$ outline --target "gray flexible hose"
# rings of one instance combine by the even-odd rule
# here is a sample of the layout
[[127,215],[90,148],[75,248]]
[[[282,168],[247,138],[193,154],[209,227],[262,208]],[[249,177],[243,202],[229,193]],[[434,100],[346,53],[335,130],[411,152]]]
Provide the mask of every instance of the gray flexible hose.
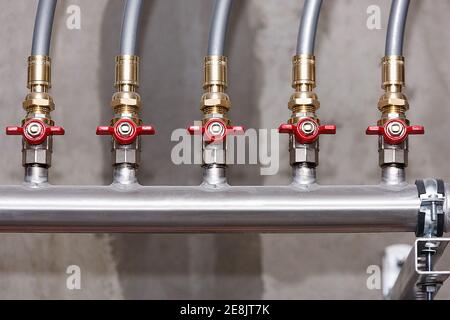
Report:
[[391,7],[387,33],[385,51],[385,55],[403,55],[403,44],[408,11],[410,0],[393,0]]
[[208,50],[207,55],[224,55],[224,47],[226,35],[227,28],[232,4],[233,0],[215,0],[211,25],[210,29],[209,38]]
[[141,12],[142,0],[126,0],[124,8],[123,16],[121,33],[120,50],[120,55],[136,55],[136,47],[138,31],[140,12]]
[[52,29],[54,17],[55,7],[56,9],[57,0],[39,0],[36,16],[34,28],[32,44],[31,55],[49,55],[51,38]]
[[306,0],[303,8],[299,30],[298,36],[297,47],[297,55],[303,54],[314,55],[314,51],[316,34],[319,17],[322,3],[322,0]]

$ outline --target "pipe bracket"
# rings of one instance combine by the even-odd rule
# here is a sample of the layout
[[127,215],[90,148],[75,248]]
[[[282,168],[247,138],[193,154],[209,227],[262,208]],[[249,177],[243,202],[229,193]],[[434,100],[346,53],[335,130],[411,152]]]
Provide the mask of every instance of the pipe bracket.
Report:
[[445,224],[444,203],[446,198],[445,193],[445,186],[443,181],[439,179],[427,179],[423,180],[418,180],[415,182],[421,202],[418,217],[418,221],[416,235],[418,237],[422,237],[426,236],[431,237],[442,237],[444,232]]

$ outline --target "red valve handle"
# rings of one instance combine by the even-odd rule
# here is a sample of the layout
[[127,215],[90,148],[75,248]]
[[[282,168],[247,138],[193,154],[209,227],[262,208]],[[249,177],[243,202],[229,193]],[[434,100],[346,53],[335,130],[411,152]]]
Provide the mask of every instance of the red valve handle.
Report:
[[38,145],[44,142],[48,136],[55,135],[64,135],[65,131],[62,127],[58,126],[49,126],[45,124],[42,120],[38,119],[31,119],[26,122],[22,127],[14,126],[10,126],[6,127],[6,135],[22,135],[26,141],[30,144],[34,145]]
[[110,135],[120,144],[125,145],[130,144],[134,142],[138,136],[143,135],[155,135],[155,129],[149,125],[145,125],[137,126],[133,120],[129,119],[121,119],[114,124],[114,126],[98,126],[96,130],[96,135]]
[[241,126],[227,126],[223,120],[219,119],[211,119],[203,126],[190,126],[187,130],[191,135],[196,134],[203,134],[205,141],[212,143],[217,143],[221,142],[225,140],[227,135],[237,135],[245,133],[245,129]]
[[366,135],[382,135],[387,143],[396,145],[402,143],[410,134],[419,135],[423,135],[425,131],[423,126],[418,125],[408,126],[403,120],[397,119],[393,119],[386,122],[385,126],[369,126],[366,131]]
[[309,144],[315,142],[321,134],[336,134],[336,125],[319,125],[315,119],[307,117],[302,119],[296,124],[282,124],[278,129],[280,133],[284,133],[293,134],[298,142],[304,144]]

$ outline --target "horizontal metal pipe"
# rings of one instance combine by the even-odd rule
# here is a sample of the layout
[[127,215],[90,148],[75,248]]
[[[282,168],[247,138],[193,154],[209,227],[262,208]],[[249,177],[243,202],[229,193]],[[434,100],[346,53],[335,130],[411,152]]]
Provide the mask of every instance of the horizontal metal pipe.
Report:
[[30,186],[0,186],[0,232],[150,232],[155,233],[258,232],[413,232],[416,228],[418,211],[420,203],[416,187],[412,185],[392,186],[383,185],[375,186],[324,186],[312,185],[303,187],[298,185],[270,187],[238,187],[205,185],[197,187],[146,187],[138,185],[116,185],[100,187],[90,186],[60,186],[42,185],[34,188]]

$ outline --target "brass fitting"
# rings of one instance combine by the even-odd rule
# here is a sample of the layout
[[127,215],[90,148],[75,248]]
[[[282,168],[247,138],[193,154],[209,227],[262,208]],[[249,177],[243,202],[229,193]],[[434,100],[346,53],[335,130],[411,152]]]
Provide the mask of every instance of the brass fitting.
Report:
[[312,89],[316,87],[315,70],[315,57],[312,55],[297,55],[292,58],[293,66],[292,70],[293,76],[292,87],[298,91],[312,91]]
[[28,57],[28,77],[27,88],[35,92],[48,92],[48,89],[51,88],[51,59],[49,56],[41,55],[36,55]]
[[[111,106],[113,109],[114,115],[110,123],[109,129],[113,130],[114,126],[119,124],[119,134],[113,132],[112,145],[112,161],[113,165],[125,165],[135,168],[139,165],[140,159],[140,134],[151,134],[149,132],[145,133],[142,127],[142,121],[139,114],[141,103],[141,98],[137,90],[139,87],[139,57],[134,55],[120,55],[116,57],[115,74],[115,85],[116,91],[112,97]],[[127,139],[131,134],[135,134],[133,139],[130,143],[118,139]],[[121,128],[126,128],[127,132],[121,132]],[[151,126],[147,126],[146,131],[152,131],[147,128]],[[142,130],[138,134],[136,130]]]
[[393,167],[404,169],[408,164],[408,134],[423,134],[423,129],[417,130],[419,126],[409,127],[409,121],[406,117],[406,112],[409,108],[409,103],[407,98],[402,91],[405,84],[405,61],[403,56],[390,55],[382,58],[382,89],[384,89],[384,94],[379,98],[378,108],[382,114],[375,128],[378,132],[372,131],[369,126],[367,133],[372,134],[378,134],[379,164],[384,170],[388,170]]
[[22,127],[11,126],[7,127],[7,135],[22,135],[22,162],[25,167],[36,166],[47,169],[51,166],[52,142],[52,135],[64,135],[64,128],[55,126],[50,114],[55,109],[55,105],[52,96],[48,93],[51,86],[51,60],[49,56],[43,55],[33,55],[28,58],[28,73],[27,86],[30,91],[24,99],[23,106],[27,114],[22,121]]
[[402,92],[402,90],[405,85],[405,64],[404,57],[400,56],[386,56],[382,58],[382,88],[386,92],[379,98],[378,107],[382,114],[381,118],[378,122],[378,125],[383,126],[388,121],[392,119],[403,119],[408,125],[408,121],[406,118],[406,112],[409,108],[409,103],[407,97]]
[[134,55],[120,55],[116,57],[115,76],[115,83],[116,93],[113,95],[111,103],[115,116],[111,123],[112,124],[123,118],[130,118],[138,124],[142,122],[139,116],[139,110],[141,106],[141,100],[140,96],[137,92],[139,85],[139,57]]
[[188,129],[191,134],[202,133],[202,154],[203,166],[211,169],[214,166],[226,167],[226,151],[227,147],[226,140],[227,135],[233,135],[244,130],[239,126],[231,126],[231,121],[227,118],[227,114],[231,107],[231,102],[229,97],[226,93],[227,85],[227,56],[212,55],[204,57],[204,80],[203,85],[204,93],[201,98],[200,109],[203,113],[202,126],[192,126]]
[[55,105],[52,97],[49,93],[49,89],[51,88],[51,60],[49,56],[41,55],[33,55],[28,58],[28,77],[27,86],[30,90],[23,103],[23,108],[26,110],[27,114],[23,122],[25,122],[30,119],[37,118],[42,120],[49,125],[53,125],[53,122],[49,113],[55,109]]
[[204,115],[204,122],[211,118],[222,118],[228,123],[229,121],[226,117],[228,112],[231,107],[231,102],[228,95],[225,93],[227,86],[227,58],[224,56],[219,56],[213,55],[211,56],[206,56],[204,60],[204,81],[203,85],[204,93],[201,99],[201,106],[200,108]]
[[[312,118],[319,126],[320,122],[316,115],[316,111],[320,108],[320,103],[314,89],[316,86],[315,63],[315,58],[313,55],[301,54],[293,57],[292,62],[292,87],[296,91],[291,95],[288,106],[292,113],[288,123],[292,125],[296,125],[306,118]],[[289,138],[290,164],[293,166],[301,163],[310,165],[316,167],[319,162],[319,142],[315,141],[311,143],[303,143],[297,140],[293,133]]]
[[320,103],[317,96],[313,91],[316,86],[315,69],[315,57],[312,55],[305,55],[303,54],[294,56],[292,60],[293,64],[292,73],[293,80],[292,85],[296,92],[291,96],[287,107],[293,112],[289,123],[293,124],[298,122],[303,117],[311,117],[317,120],[316,112],[320,107]]

